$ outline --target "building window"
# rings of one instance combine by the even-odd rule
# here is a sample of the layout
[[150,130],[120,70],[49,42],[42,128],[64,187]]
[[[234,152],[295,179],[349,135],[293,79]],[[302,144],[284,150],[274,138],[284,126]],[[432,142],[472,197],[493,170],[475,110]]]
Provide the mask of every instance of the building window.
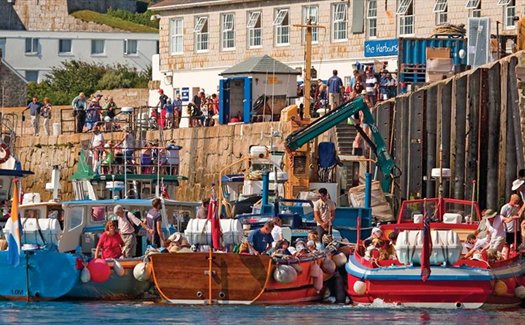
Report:
[[138,53],[138,42],[137,40],[133,40],[125,39],[124,42],[124,54],[127,55],[137,55]]
[[37,38],[26,38],[25,41],[25,53],[28,54],[37,54],[39,51],[39,39]]
[[30,82],[38,82],[38,78],[39,72],[38,70],[26,70],[25,73],[25,79]]
[[59,42],[59,54],[71,54],[72,52],[72,40],[70,39],[60,39]]
[[183,53],[183,18],[175,18],[170,20],[170,50],[171,54],[179,54]]
[[497,4],[503,6],[503,14],[504,28],[507,29],[513,29],[515,28],[515,24],[514,17],[516,13],[516,9],[515,0],[498,0]]
[[342,41],[347,40],[347,27],[348,23],[347,16],[347,3],[337,3],[332,6],[332,31],[333,29],[332,39],[335,41]]
[[465,8],[469,10],[469,17],[481,17],[481,0],[468,0],[465,6]]
[[414,12],[413,7],[412,0],[399,0],[398,7],[396,13],[398,17],[398,36],[413,35],[414,33]]
[[209,49],[208,44],[208,17],[204,17],[202,16],[200,17],[196,17],[194,30],[195,34],[195,43],[196,51],[199,52],[203,52],[208,50]]
[[222,25],[221,23],[222,31],[222,48],[223,50],[227,50],[234,49],[235,47],[235,41],[234,18],[234,14],[230,13],[228,14],[223,14],[222,17]]
[[248,33],[248,44],[249,48],[256,48],[262,46],[262,20],[260,11],[249,12],[247,25]]
[[94,55],[101,55],[105,53],[105,41],[103,40],[92,40],[91,43],[91,54]]
[[435,24],[437,25],[441,25],[447,23],[448,17],[448,0],[436,0],[435,4],[434,5],[433,11],[435,14]]
[[[318,23],[318,15],[319,11],[318,6],[304,6],[303,9],[303,20],[304,24],[307,24],[309,19],[310,19],[310,24],[315,25],[319,24]],[[319,37],[318,28],[316,27],[312,27],[312,43],[318,43],[319,41]],[[302,28],[303,41],[304,40],[305,40],[306,29]]]
[[377,1],[375,0],[370,0],[368,1],[367,12],[367,35],[369,38],[373,38],[377,37]]
[[276,12],[276,16],[274,20],[275,32],[275,37],[276,37],[275,41],[276,45],[289,45],[289,16],[288,9],[277,9]]

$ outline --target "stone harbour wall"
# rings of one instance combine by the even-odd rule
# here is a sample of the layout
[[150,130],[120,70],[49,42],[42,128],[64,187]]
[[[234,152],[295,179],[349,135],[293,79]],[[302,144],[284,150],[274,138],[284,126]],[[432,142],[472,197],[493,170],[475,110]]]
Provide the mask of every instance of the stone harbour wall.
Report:
[[[212,184],[218,184],[219,174],[222,169],[236,161],[249,152],[249,145],[270,145],[271,141],[282,151],[284,138],[289,132],[290,124],[275,122],[273,123],[260,123],[245,125],[228,125],[204,128],[189,128],[164,131],[163,137],[164,141],[172,141],[183,147],[180,153],[181,161],[179,174],[188,177],[189,181],[182,181],[176,193],[177,199],[196,201],[208,195]],[[24,169],[32,170],[35,174],[24,178],[22,182],[25,192],[40,192],[43,201],[51,199],[51,193],[45,191],[45,184],[50,181],[52,166],[58,165],[61,172],[61,199],[73,199],[72,185],[69,179],[75,170],[81,147],[88,145],[92,137],[90,133],[84,134],[71,134],[56,136],[29,136],[17,137],[15,152],[16,157],[20,160]],[[152,141],[160,138],[159,131],[149,131],[144,135],[147,140]],[[280,131],[281,137],[277,138],[269,137],[272,130]],[[244,165],[239,164],[228,173],[239,172]],[[120,138],[121,134],[113,133],[114,138]],[[104,134],[108,140],[110,135]]]

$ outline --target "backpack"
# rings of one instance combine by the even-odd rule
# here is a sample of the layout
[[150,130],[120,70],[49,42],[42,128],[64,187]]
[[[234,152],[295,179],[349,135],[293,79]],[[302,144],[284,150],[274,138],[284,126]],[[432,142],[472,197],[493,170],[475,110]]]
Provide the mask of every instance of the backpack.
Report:
[[[134,230],[134,234],[138,234],[141,228],[141,226],[139,225],[135,225],[129,218],[128,213],[130,213],[129,211],[125,211],[125,215],[128,222],[133,226]],[[140,221],[140,218],[139,219]]]

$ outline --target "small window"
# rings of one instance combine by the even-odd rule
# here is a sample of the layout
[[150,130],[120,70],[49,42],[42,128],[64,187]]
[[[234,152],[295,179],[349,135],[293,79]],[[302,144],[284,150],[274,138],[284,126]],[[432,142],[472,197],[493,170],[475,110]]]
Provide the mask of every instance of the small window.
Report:
[[208,18],[206,17],[196,17],[195,28],[194,26],[195,38],[195,43],[196,49],[198,52],[207,51],[208,49]]
[[59,42],[59,54],[68,54],[72,53],[72,40],[70,39],[60,39]]
[[506,6],[510,4],[513,0],[498,0],[497,5],[500,6]]
[[137,55],[138,53],[138,41],[136,40],[131,40],[125,39],[124,42],[124,54],[129,55]]
[[332,6],[332,41],[343,41],[347,40],[347,28],[348,30],[347,12],[348,8],[346,3],[337,3]]
[[25,73],[25,79],[30,82],[38,82],[38,78],[39,72],[38,70],[26,70]]
[[514,29],[515,27],[515,23],[514,18],[516,14],[516,8],[515,4],[516,4],[515,0],[511,0],[504,6],[503,10],[504,22],[504,28],[507,29]]
[[367,33],[369,38],[373,38],[377,37],[377,1],[375,0],[370,0],[368,1],[367,14]]
[[276,45],[288,45],[290,41],[289,40],[289,20],[288,9],[278,9],[276,16],[274,20],[275,32],[275,37],[276,37],[275,41]]
[[83,208],[81,207],[76,207],[71,209],[68,220],[69,220],[69,223],[68,230],[71,230],[78,227],[78,226],[82,225],[83,221]]
[[412,0],[400,0],[396,13],[398,15],[405,15],[407,12],[409,8],[412,3]]
[[284,20],[287,18],[288,14],[288,10],[282,9],[280,10],[279,10],[277,14],[273,24],[276,26],[280,26],[283,25]]
[[482,0],[468,0],[465,6],[466,9],[471,9],[469,10],[477,9],[481,1]]
[[446,11],[448,5],[447,0],[436,0],[433,10],[434,13],[441,13]]
[[235,41],[234,18],[234,14],[230,13],[226,14],[222,14],[222,48],[223,50],[228,49],[234,49],[235,47]]
[[170,20],[170,44],[171,54],[179,54],[183,53],[183,18],[175,18]]
[[257,48],[262,46],[262,32],[261,11],[256,11],[254,12],[250,12],[248,18],[247,26],[248,32],[248,44],[249,48]]
[[37,54],[39,50],[39,39],[37,38],[26,38],[25,41],[25,53],[28,54]]
[[[316,6],[310,5],[312,6],[304,6],[303,9],[303,18],[304,24],[307,24],[310,19],[310,25],[317,25],[318,23],[319,8]],[[311,31],[312,39],[312,43],[318,43],[319,39],[319,35],[318,28],[316,27],[312,27],[312,33]],[[303,38],[304,41],[305,39],[306,30],[304,27],[302,30]]]
[[105,53],[105,41],[103,40],[92,40],[91,43],[91,54],[94,55],[101,55]]

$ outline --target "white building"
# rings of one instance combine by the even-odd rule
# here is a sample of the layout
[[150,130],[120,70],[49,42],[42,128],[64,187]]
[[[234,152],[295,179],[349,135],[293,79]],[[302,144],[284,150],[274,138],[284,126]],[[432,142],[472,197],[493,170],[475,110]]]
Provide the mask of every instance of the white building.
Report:
[[152,56],[158,53],[158,43],[159,35],[154,33],[104,32],[60,32],[5,30],[0,30],[0,45],[5,61],[29,81],[41,81],[52,68],[60,66],[62,61],[74,60],[105,65],[123,64],[141,71],[146,69],[152,64],[151,60]]
[[376,61],[388,62],[388,70],[397,70],[398,39],[414,37],[429,38],[436,27],[449,23],[467,25],[468,17],[490,17],[490,34],[516,35],[514,17],[523,15],[525,0],[357,0],[278,1],[254,0],[212,0],[202,1],[180,0],[163,0],[149,7],[160,16],[160,41],[159,70],[161,86],[169,96],[183,89],[190,89],[189,98],[202,88],[208,93],[217,92],[221,72],[234,65],[251,57],[268,55],[294,68],[304,69],[304,28],[297,27],[308,19],[322,27],[313,28],[312,62],[320,78],[329,78],[333,69],[337,69],[341,78],[347,83],[357,62],[370,64]]

